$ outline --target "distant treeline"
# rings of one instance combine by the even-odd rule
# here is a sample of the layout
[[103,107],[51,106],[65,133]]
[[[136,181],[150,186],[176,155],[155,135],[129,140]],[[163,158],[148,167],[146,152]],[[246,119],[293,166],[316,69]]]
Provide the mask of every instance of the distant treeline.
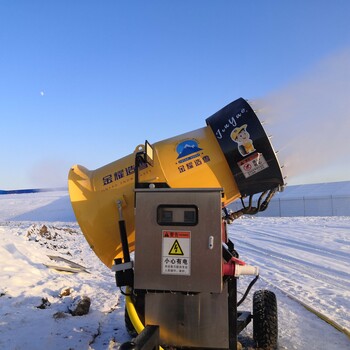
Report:
[[44,189],[26,189],[8,190],[0,190],[0,195],[13,194],[19,194],[34,193],[43,192],[62,191],[67,191],[67,189],[65,186],[64,188],[60,188]]

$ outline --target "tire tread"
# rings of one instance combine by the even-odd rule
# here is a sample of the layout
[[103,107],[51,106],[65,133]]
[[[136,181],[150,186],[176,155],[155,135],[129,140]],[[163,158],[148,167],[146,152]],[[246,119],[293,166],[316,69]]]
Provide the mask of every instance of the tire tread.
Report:
[[254,293],[253,300],[253,337],[257,345],[258,349],[271,350],[277,349],[278,331],[278,323],[277,302],[276,297],[274,293],[268,290],[259,290]]

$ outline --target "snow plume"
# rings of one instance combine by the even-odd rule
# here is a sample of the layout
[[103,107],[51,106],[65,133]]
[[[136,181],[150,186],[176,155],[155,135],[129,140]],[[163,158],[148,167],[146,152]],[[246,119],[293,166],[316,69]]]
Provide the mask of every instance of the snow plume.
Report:
[[[285,166],[285,173],[288,177],[287,182],[297,182],[298,177],[305,178],[305,174],[316,175],[318,182],[350,180],[349,150],[350,142],[350,50],[345,50],[318,63],[313,69],[301,78],[288,86],[265,97],[251,102],[260,119],[266,122],[264,126],[268,134],[272,134],[272,143],[276,150],[280,151],[278,157]],[[325,168],[334,167],[332,178],[326,178],[327,173],[319,174]]]

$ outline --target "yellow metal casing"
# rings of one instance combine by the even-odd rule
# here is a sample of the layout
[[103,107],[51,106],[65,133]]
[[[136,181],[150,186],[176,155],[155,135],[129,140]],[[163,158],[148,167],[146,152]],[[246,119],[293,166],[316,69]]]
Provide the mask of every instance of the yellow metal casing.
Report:
[[[147,166],[139,170],[139,181],[144,183],[165,184],[172,188],[223,188],[223,204],[227,205],[236,199],[275,188],[284,183],[277,159],[270,143],[255,113],[244,99],[240,98],[225,107],[207,119],[207,126],[154,144],[154,166]],[[130,252],[135,250],[134,190],[135,184],[135,154],[145,148],[139,145],[132,154],[92,171],[77,164],[70,169],[68,182],[69,194],[75,215],[85,237],[96,254],[105,265],[111,267],[114,259],[123,257],[118,223],[119,217],[117,202],[122,202],[122,214],[125,221]]]
[[[91,171],[80,165],[75,165],[70,169],[68,183],[69,193],[74,212],[78,222],[90,246],[105,265],[111,266],[115,258],[122,257],[122,249],[119,234],[117,201],[121,200],[123,204],[123,216],[125,220],[130,251],[134,250],[135,239],[134,224],[134,170],[135,154],[139,151],[141,146],[138,146],[134,153],[95,170]],[[201,188],[205,187],[216,188],[224,188],[224,202],[229,203],[241,196],[228,165],[211,129],[209,126],[166,140],[154,144],[154,166],[146,168],[140,171],[140,181],[151,183],[165,182],[172,188]],[[200,150],[178,160],[179,155],[178,151],[181,145],[196,145]]]

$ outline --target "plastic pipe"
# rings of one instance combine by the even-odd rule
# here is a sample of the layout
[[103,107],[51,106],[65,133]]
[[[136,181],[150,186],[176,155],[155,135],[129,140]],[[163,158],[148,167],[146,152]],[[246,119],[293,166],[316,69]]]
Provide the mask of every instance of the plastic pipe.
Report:
[[[138,334],[141,333],[144,328],[145,328],[139,317],[135,307],[130,296],[131,292],[132,292],[130,287],[126,287],[126,294],[127,294],[125,299],[127,312],[131,321],[131,322],[135,329]],[[165,350],[160,346],[159,346],[159,350]]]

